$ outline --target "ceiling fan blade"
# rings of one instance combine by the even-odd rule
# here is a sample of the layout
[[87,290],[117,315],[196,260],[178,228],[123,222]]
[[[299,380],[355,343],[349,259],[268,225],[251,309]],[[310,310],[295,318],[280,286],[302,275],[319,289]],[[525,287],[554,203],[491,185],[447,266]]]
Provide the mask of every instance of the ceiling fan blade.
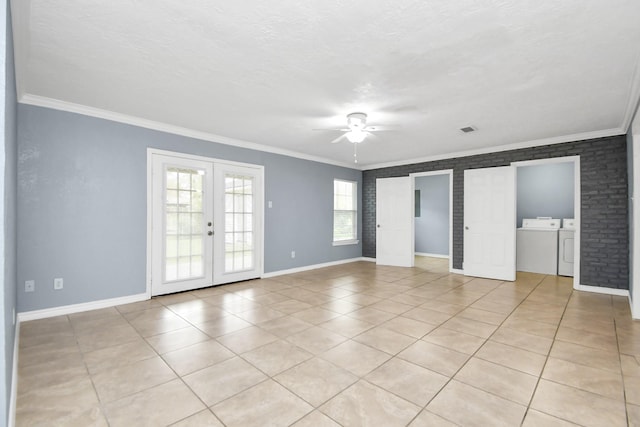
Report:
[[315,131],[339,131],[346,132],[351,130],[347,128],[348,129],[330,128],[318,128],[314,129],[311,130]]
[[330,142],[333,144],[340,142],[342,139],[346,138],[346,134],[342,134],[342,135],[335,139]]
[[370,132],[377,132],[392,131],[397,130],[397,127],[389,126],[368,126],[363,130]]

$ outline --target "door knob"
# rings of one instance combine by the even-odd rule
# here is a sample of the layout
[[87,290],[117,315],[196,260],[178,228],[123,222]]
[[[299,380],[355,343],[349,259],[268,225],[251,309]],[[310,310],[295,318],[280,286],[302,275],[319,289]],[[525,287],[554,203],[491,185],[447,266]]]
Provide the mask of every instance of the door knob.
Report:
[[469,227],[467,226],[465,226],[465,230],[469,230]]
[[215,233],[213,231],[208,231],[208,236],[211,236]]
[[377,226],[377,228],[380,228],[381,227],[379,223]]

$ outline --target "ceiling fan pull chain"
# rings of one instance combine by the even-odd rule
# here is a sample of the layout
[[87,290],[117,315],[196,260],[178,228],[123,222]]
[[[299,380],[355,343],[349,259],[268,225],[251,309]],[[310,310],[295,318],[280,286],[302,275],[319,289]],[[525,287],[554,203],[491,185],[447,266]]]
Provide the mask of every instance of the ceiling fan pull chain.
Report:
[[357,145],[358,145],[357,143],[353,143],[354,149],[354,163],[358,164],[357,157]]

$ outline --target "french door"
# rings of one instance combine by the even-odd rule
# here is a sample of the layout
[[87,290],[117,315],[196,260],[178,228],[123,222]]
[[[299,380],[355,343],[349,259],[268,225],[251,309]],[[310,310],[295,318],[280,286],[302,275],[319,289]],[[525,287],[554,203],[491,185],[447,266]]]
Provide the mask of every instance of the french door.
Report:
[[152,172],[151,176],[152,210],[150,217],[152,233],[150,252],[151,256],[151,295],[158,295],[194,289],[258,277],[262,275],[262,183],[263,169],[259,166],[253,167],[185,156],[150,153]]

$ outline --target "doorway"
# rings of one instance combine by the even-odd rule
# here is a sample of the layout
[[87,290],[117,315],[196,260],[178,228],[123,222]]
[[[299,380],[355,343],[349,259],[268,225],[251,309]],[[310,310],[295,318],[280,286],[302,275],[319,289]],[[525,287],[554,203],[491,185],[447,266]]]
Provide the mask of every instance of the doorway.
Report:
[[147,283],[148,293],[154,296],[261,277],[263,270],[263,167],[158,150],[148,149],[148,196]]
[[580,182],[580,156],[575,156],[525,161],[511,163],[516,169],[517,183],[516,187],[517,215],[517,227],[521,227],[523,218],[535,218],[539,216],[549,216],[560,219],[574,218],[573,247],[573,289],[580,289],[580,207],[581,203]]
[[448,259],[449,271],[453,271],[452,242],[452,223],[453,201],[452,195],[453,179],[453,169],[410,174],[413,183],[414,205],[414,255]]

